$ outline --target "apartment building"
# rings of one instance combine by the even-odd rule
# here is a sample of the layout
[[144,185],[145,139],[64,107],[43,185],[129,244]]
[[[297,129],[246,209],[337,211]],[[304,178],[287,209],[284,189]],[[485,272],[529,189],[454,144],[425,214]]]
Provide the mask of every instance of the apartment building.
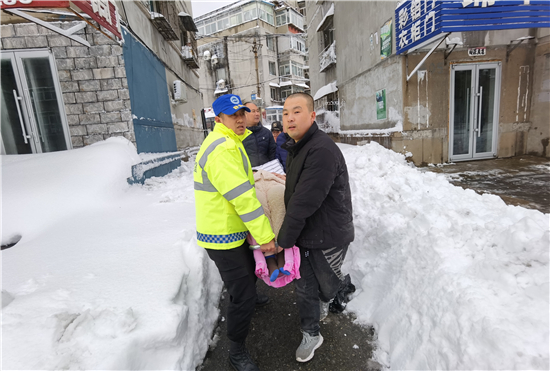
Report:
[[[288,95],[294,92],[309,91],[307,72],[307,55],[304,18],[304,2],[282,1],[241,0],[194,19],[198,32],[198,47],[200,70],[200,87],[203,94],[203,105],[208,108],[219,95],[231,93],[239,95],[244,100],[253,101],[266,108],[273,108],[269,112],[280,107]],[[278,115],[266,117],[264,111],[264,118],[272,122]]]

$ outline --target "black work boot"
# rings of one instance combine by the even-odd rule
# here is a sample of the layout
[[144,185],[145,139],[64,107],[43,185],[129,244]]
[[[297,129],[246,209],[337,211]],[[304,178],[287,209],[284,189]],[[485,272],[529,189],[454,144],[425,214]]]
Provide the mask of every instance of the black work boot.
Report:
[[261,294],[257,294],[256,307],[262,307],[268,304],[269,304],[270,300],[268,296]]
[[259,369],[252,360],[248,352],[244,343],[239,343],[230,341],[230,348],[229,361],[233,368],[238,371],[259,371]]

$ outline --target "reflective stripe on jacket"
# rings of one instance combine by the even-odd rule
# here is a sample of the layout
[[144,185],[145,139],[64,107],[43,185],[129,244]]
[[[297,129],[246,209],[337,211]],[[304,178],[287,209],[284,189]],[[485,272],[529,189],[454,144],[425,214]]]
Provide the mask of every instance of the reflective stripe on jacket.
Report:
[[249,160],[242,145],[242,139],[251,134],[249,131],[239,137],[230,129],[221,123],[216,123],[214,131],[210,133],[204,141],[196,157],[194,172],[194,180],[197,233],[197,240],[200,247],[221,250],[234,248],[242,245],[249,231],[259,244],[264,244],[269,242],[275,237],[261,205],[256,196],[253,174]]

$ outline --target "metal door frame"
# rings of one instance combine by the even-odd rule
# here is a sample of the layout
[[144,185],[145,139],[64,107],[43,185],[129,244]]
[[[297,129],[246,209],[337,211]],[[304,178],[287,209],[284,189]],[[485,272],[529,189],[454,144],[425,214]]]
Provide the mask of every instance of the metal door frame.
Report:
[[[72,143],[64,105],[63,96],[57,71],[55,59],[50,50],[46,49],[26,49],[20,50],[1,51],[0,56],[1,59],[9,59],[11,60],[19,95],[22,99],[20,100],[22,111],[21,109],[22,118],[24,122],[31,145],[32,153],[42,153],[42,147],[40,141],[39,130],[36,122],[28,87],[27,77],[24,70],[22,59],[27,58],[48,57],[50,65],[50,70],[56,94],[59,112],[62,126],[67,147],[67,150],[72,149]],[[6,154],[3,139],[0,142],[1,154]]]
[[[474,63],[468,63],[452,64],[451,69],[450,89],[449,120],[449,161],[463,161],[485,159],[493,158],[497,156],[498,135],[500,106],[501,66],[501,62],[478,62]],[[477,131],[476,127],[480,119],[479,114],[479,99],[476,99],[478,94],[474,94],[470,93],[470,113],[469,111],[470,119],[468,154],[457,155],[453,155],[454,137],[454,115],[455,101],[454,97],[455,79],[455,71],[471,70],[472,74],[470,88],[470,92],[478,92],[479,88],[479,68],[495,68],[495,89],[493,113],[493,121],[492,152],[476,153],[476,142],[473,137]]]

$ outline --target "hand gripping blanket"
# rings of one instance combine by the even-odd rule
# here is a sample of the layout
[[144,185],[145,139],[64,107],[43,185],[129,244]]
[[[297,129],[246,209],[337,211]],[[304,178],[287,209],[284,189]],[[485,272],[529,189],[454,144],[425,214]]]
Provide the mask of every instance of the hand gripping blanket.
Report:
[[[260,202],[276,236],[277,236],[284,220],[285,212],[284,197],[285,181],[277,177],[271,173],[263,170],[258,170],[254,175],[255,185],[257,197]],[[284,255],[285,261],[283,269],[291,274],[286,275],[280,274],[278,278],[272,282],[270,278],[270,275],[265,256],[260,249],[254,250],[254,256],[256,264],[256,268],[255,272],[258,278],[262,279],[268,285],[276,288],[284,286],[295,279],[300,279],[300,274],[299,270],[300,264],[300,252],[297,246],[288,249],[284,249]],[[253,237],[249,234],[247,239],[252,246],[257,244]]]

